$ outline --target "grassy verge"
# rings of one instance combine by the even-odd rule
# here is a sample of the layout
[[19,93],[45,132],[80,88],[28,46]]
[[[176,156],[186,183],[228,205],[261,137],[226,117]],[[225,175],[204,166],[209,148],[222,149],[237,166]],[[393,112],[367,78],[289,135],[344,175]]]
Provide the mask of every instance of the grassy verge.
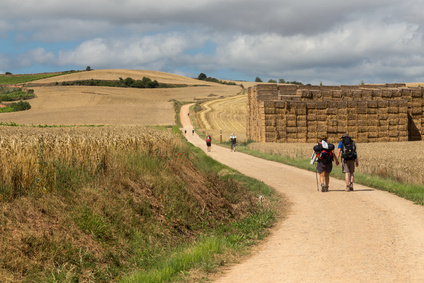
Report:
[[[412,201],[417,204],[424,205],[424,185],[415,185],[402,183],[392,178],[386,178],[355,172],[355,183],[356,183],[393,193],[401,197]],[[262,153],[248,149],[248,146],[238,146],[237,149],[245,153],[261,158],[282,163],[299,168],[315,172],[316,170],[315,166],[309,163],[310,159],[303,159],[301,158],[295,159],[284,156],[273,155],[266,153]],[[341,171],[341,167],[334,167],[330,176],[342,180],[346,179],[344,175]]]

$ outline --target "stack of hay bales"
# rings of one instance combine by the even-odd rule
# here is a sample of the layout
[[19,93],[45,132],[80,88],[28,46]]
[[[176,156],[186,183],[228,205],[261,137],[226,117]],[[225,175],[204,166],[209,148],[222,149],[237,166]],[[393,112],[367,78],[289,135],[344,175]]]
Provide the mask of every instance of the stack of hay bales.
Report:
[[420,140],[424,137],[423,100],[423,87],[406,88],[404,84],[398,84],[375,86],[346,86],[330,87],[278,86],[274,84],[258,85],[248,89],[248,105],[247,136],[255,141],[266,142],[316,142],[323,134],[331,140],[338,140],[341,135],[346,132],[359,142],[376,142]]

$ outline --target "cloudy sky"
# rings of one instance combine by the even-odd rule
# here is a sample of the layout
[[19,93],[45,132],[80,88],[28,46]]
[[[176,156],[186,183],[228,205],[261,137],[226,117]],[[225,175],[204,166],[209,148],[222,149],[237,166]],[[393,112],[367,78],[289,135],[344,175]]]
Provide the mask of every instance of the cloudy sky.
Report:
[[154,70],[195,77],[202,72],[209,76],[222,79],[254,81],[259,76],[263,81],[284,79],[303,83],[336,85],[345,84],[403,82],[424,82],[424,0],[222,0],[20,0],[1,0],[0,11],[0,73],[10,72],[15,74],[69,70],[81,70],[89,66],[93,69],[117,68]]

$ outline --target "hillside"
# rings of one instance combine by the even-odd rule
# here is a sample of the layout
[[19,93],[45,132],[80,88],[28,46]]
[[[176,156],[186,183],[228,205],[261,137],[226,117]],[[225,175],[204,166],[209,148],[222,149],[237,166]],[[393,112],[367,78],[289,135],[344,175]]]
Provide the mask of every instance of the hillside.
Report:
[[[92,70],[94,71],[74,73],[30,82],[29,87],[34,89],[36,97],[30,101],[32,108],[28,111],[23,112],[7,113],[0,115],[0,122],[14,122],[18,124],[33,125],[43,124],[54,125],[81,125],[85,124],[96,125],[117,125],[121,124],[134,125],[173,125],[175,115],[172,100],[185,101],[190,101],[235,95],[241,91],[241,86],[231,86],[209,82],[200,81],[182,76],[155,71],[119,70]],[[161,83],[189,85],[187,87],[160,89],[138,89],[88,86],[61,86],[60,83],[66,81],[97,79],[106,80],[117,80],[121,77],[126,78],[141,79],[146,76]],[[54,83],[58,85],[45,85]]]

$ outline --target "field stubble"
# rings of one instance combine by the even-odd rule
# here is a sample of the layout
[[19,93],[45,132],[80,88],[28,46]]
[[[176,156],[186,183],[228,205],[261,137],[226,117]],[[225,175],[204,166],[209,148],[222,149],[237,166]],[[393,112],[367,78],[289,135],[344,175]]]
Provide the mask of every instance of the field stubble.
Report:
[[[413,142],[392,142],[370,143],[361,143],[357,144],[357,149],[359,160],[359,165],[356,169],[357,172],[384,177],[389,177],[405,183],[416,184],[424,184],[424,153],[422,149],[424,146],[424,141],[415,141]],[[309,159],[312,155],[314,143],[253,143],[248,145],[248,148],[254,150],[280,156],[287,156],[291,158],[300,158]],[[341,170],[341,167],[334,167],[333,170]],[[336,148],[339,141],[334,141]]]

